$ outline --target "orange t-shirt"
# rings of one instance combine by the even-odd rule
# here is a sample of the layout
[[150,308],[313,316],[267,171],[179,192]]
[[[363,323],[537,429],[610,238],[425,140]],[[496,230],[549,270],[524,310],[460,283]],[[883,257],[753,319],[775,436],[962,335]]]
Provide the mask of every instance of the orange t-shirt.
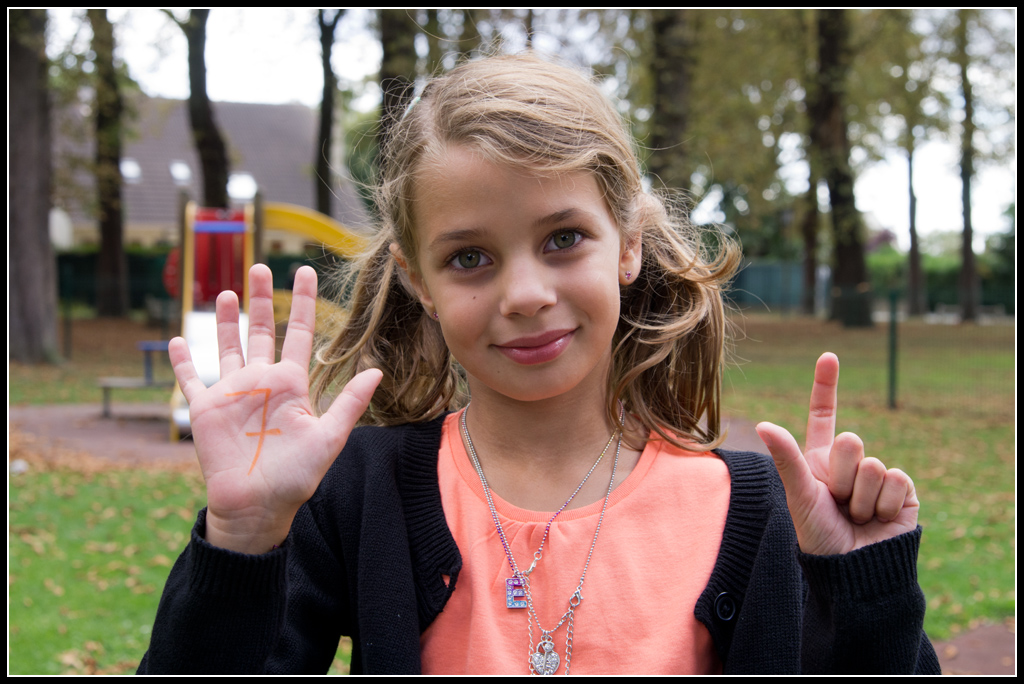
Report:
[[[695,454],[654,439],[647,444],[633,472],[612,492],[581,593],[584,599],[575,612],[571,674],[696,674],[722,671],[708,631],[694,616],[694,608],[710,577],[722,540],[730,494],[730,480],[725,463],[711,453]],[[455,589],[443,611],[421,636],[423,674],[529,674],[528,610],[506,608],[505,580],[513,575],[492,519],[479,478],[467,454],[458,429],[459,412],[447,417],[442,433],[438,467],[442,503],[448,525],[464,560]],[[540,563],[530,577],[533,601],[542,628],[552,629],[566,611],[589,552],[604,498],[585,507],[561,512],[552,525]],[[491,494],[519,568],[528,568],[553,512],[533,512],[516,507]],[[557,674],[565,674],[566,624],[553,633],[555,649],[561,660]],[[541,632],[534,625],[533,642],[536,648]]]

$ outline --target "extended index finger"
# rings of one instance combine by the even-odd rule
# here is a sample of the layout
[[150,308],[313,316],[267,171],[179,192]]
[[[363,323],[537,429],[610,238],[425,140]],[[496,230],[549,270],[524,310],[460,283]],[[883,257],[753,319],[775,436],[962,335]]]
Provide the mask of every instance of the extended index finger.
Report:
[[282,350],[281,360],[294,362],[304,368],[308,367],[312,351],[315,325],[315,315],[317,288],[317,278],[315,270],[308,266],[302,266],[295,274],[288,326]]
[[818,359],[816,366],[810,401],[805,452],[820,448],[829,449],[834,441],[837,409],[837,394],[839,371],[839,361],[835,354],[827,352]]

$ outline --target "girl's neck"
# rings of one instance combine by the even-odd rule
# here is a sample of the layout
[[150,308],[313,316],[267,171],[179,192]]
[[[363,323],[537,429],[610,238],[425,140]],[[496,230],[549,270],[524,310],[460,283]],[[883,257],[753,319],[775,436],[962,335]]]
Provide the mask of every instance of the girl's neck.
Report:
[[[486,389],[474,393],[466,424],[491,489],[504,500],[521,508],[538,511],[556,511],[575,489],[607,445],[616,427],[608,418],[601,394],[520,403]],[[617,445],[617,436],[600,463],[568,508],[583,507],[603,498],[607,492]],[[638,461],[640,454],[623,443],[615,476],[616,485],[622,482]]]

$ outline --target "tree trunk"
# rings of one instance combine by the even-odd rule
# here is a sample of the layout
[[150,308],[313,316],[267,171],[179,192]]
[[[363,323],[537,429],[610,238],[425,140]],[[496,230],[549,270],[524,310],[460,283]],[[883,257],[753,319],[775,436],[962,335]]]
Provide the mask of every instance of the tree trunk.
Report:
[[479,9],[467,8],[461,10],[463,18],[462,27],[459,42],[459,63],[473,57],[474,52],[478,52],[482,49],[484,42],[484,37],[481,33],[478,25],[481,19],[487,18],[488,9]]
[[427,8],[426,13],[426,20],[424,24],[424,31],[427,41],[428,51],[425,70],[428,77],[438,76],[441,71],[442,61],[444,55],[442,41],[442,29],[437,9]]
[[818,69],[817,78],[809,98],[808,110],[812,118],[811,131],[812,144],[821,163],[823,179],[828,183],[834,235],[833,316],[840,319],[846,327],[866,327],[872,325],[870,291],[863,245],[861,219],[855,205],[853,172],[849,164],[850,149],[843,110],[843,98],[849,69],[848,34],[845,10],[818,10]]
[[57,360],[57,290],[56,263],[49,236],[48,220],[50,205],[51,169],[50,113],[47,89],[48,63],[45,52],[46,9],[26,9],[9,11],[9,305],[9,359],[25,363],[37,363]]
[[913,130],[909,130],[907,139],[909,207],[909,222],[910,248],[908,258],[908,285],[907,292],[908,312],[909,316],[921,316],[927,312],[924,277],[921,261],[920,247],[916,224],[917,199],[913,184],[913,168],[916,143]]
[[817,193],[817,186],[818,180],[814,172],[814,166],[812,163],[809,181],[810,186],[804,201],[806,207],[800,227],[804,250],[803,271],[803,289],[801,301],[801,313],[810,316],[815,315],[815,292],[817,281],[817,263],[819,216]]
[[[808,189],[804,202],[806,208],[800,226],[801,236],[803,243],[803,292],[801,300],[801,314],[812,316],[816,314],[816,295],[820,221],[820,215],[818,197],[818,184],[821,177],[820,164],[816,157],[819,153],[815,128],[815,123],[812,119],[809,123],[809,134],[810,142],[806,154],[809,168]],[[809,66],[816,64],[817,50],[817,31],[812,30],[814,14],[806,14],[815,10],[798,10],[802,16],[799,24],[804,29],[799,35],[800,43],[806,48],[800,51],[803,56],[804,71],[803,81],[809,84],[808,106],[814,106],[816,72]],[[809,110],[808,115],[812,118]]]
[[114,43],[113,28],[104,9],[88,9],[87,15],[93,31],[92,48],[95,55],[95,170],[100,246],[97,264],[97,313],[101,316],[122,317],[129,311],[127,262],[124,251],[123,232],[122,179],[120,168],[122,141],[122,116],[124,107],[114,63]]
[[979,284],[973,245],[973,237],[971,195],[971,186],[974,173],[974,155],[973,138],[975,127],[973,120],[974,101],[972,84],[968,76],[969,57],[968,52],[968,23],[971,10],[958,10],[958,24],[955,36],[955,59],[960,69],[964,106],[963,132],[961,138],[961,155],[960,172],[962,184],[963,229],[961,250],[962,262],[959,284],[959,296],[961,307],[961,316],[963,321],[976,321],[980,302]]
[[331,21],[327,21],[324,9],[319,9],[317,18],[320,33],[323,79],[322,103],[320,110],[318,141],[315,158],[315,176],[317,211],[332,217],[331,202],[333,195],[331,184],[332,173],[331,164],[331,157],[335,101],[337,82],[331,63],[335,31],[338,23],[345,12],[345,9],[337,9]]
[[381,42],[383,53],[380,75],[380,83],[383,96],[380,131],[381,150],[386,144],[392,123],[401,117],[411,99],[413,81],[415,77],[417,57],[414,44],[417,28],[404,9],[381,9],[380,17]]
[[205,55],[206,31],[209,9],[191,9],[189,19],[178,23],[187,37],[190,88],[189,105],[190,124],[202,168],[204,204],[209,207],[229,207],[227,188],[229,165],[225,143],[215,119],[211,104],[207,94]]
[[650,173],[662,187],[685,190],[690,188],[690,169],[684,147],[689,121],[690,90],[692,81],[694,28],[692,11],[687,9],[651,9],[652,18],[654,97],[651,131],[651,152],[648,164]]

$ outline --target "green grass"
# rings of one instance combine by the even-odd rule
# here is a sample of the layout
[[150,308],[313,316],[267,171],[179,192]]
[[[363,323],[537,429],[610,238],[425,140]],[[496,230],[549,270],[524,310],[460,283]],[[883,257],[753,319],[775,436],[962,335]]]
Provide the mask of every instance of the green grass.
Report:
[[[156,470],[108,470],[100,460],[76,455],[78,471],[62,465],[56,467],[15,448],[15,457],[28,457],[30,471],[9,477],[9,674],[114,674],[134,672],[147,647],[159,599],[171,565],[186,544],[197,511],[205,502],[205,492],[199,472],[167,472]],[[346,639],[330,672],[347,673],[351,649]]]
[[788,427],[802,443],[815,358],[826,350],[836,352],[841,360],[838,430],[857,432],[865,441],[867,453],[908,472],[913,477],[922,503],[920,522],[925,529],[919,561],[919,580],[929,602],[925,628],[933,638],[944,639],[983,620],[1000,620],[1015,615],[1015,340],[1013,327],[942,326],[908,323],[899,328],[898,409],[887,409],[887,326],[852,331],[814,321],[753,318],[737,321],[742,331],[725,381],[723,412],[755,421],[768,420]]
[[114,673],[133,672],[146,648],[159,596],[171,564],[187,541],[192,521],[205,496],[201,480],[197,475],[152,471],[101,471],[97,472],[43,471],[35,469],[9,478],[9,674]]

